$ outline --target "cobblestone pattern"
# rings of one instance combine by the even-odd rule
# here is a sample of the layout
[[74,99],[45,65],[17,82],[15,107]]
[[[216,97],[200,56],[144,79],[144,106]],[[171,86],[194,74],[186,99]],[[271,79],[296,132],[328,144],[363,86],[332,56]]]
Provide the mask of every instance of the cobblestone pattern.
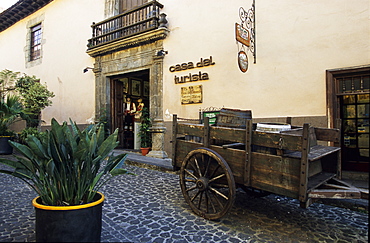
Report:
[[[368,214],[321,204],[313,204],[307,209],[301,209],[297,200],[273,195],[261,198],[255,198],[250,196],[238,189],[235,203],[229,214],[219,220],[209,221],[194,215],[185,201],[180,190],[178,175],[130,166],[126,166],[138,176],[119,176],[114,178],[101,190],[106,196],[103,212],[102,242],[154,242],[158,243],[165,242],[223,242],[227,243],[246,242],[368,242]],[[31,204],[31,199],[36,196],[21,180],[0,174],[0,238],[0,242],[21,241],[35,241],[34,222],[34,211]]]

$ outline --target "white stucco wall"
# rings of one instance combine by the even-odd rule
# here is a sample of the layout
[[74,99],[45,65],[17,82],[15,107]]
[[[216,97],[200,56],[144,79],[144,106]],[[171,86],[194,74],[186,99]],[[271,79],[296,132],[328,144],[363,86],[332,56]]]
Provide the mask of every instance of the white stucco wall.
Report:
[[[41,79],[41,83],[47,84],[48,89],[54,92],[53,105],[43,110],[42,114],[42,118],[48,125],[53,117],[60,121],[65,121],[71,118],[79,124],[86,124],[89,118],[94,117],[95,107],[95,85],[93,72],[90,69],[87,73],[83,73],[84,67],[93,67],[94,60],[86,52],[87,41],[91,36],[91,27],[92,22],[97,22],[104,19],[104,1],[78,0],[80,1],[68,0],[55,0],[43,8],[0,33],[0,70],[7,69],[36,76]],[[29,24],[43,18],[42,40],[43,39],[41,64],[32,66],[26,64],[25,51],[28,44],[26,40]]]
[[[284,0],[279,1],[261,0],[256,1],[256,33],[257,63],[253,65],[253,57],[248,52],[249,68],[245,74],[239,70],[237,63],[238,44],[235,39],[235,23],[240,23],[239,6],[247,10],[252,6],[252,0],[243,1],[239,0],[222,1],[206,0],[199,1],[185,0],[181,1],[161,0],[160,2],[165,6],[162,10],[167,16],[170,32],[169,37],[164,40],[164,47],[168,53],[164,59],[164,113],[167,109],[172,114],[177,114],[181,117],[197,118],[199,109],[212,106],[245,109],[251,109],[254,117],[299,116],[326,116],[326,81],[325,70],[370,64],[370,13],[368,0],[349,1],[345,0],[312,0],[306,1]],[[180,87],[203,84],[203,104],[180,105]],[[171,73],[168,68],[173,65],[191,61],[196,62],[211,55],[216,65]],[[181,76],[201,71],[209,74],[210,80],[179,84],[174,84],[174,76]]]
[[[288,0],[273,1],[267,0],[256,0],[256,33],[257,63],[253,65],[253,56],[248,52],[249,68],[245,74],[238,69],[237,54],[241,45],[235,41],[235,23],[240,23],[239,8],[250,9],[253,0],[204,0],[200,1],[188,0],[159,0],[164,6],[162,12],[166,13],[170,32],[168,37],[164,40],[164,49],[169,52],[164,58],[163,74],[164,82],[164,91],[163,110],[182,117],[197,118],[199,108],[214,107],[224,107],[244,109],[251,109],[254,117],[295,116],[326,116],[326,89],[325,70],[370,64],[370,5],[368,0],[347,1],[343,0],[308,0],[304,1]],[[95,98],[94,75],[90,69],[86,74],[81,71],[86,67],[93,67],[94,59],[86,54],[86,44],[91,35],[91,23],[100,21],[106,18],[104,6],[112,1],[70,0],[55,0],[45,7],[0,33],[0,70],[7,69],[37,76],[56,96],[53,100],[53,105],[43,111],[42,118],[48,124],[53,116],[59,121],[66,120],[70,117],[80,123],[86,123],[89,118],[94,117]],[[43,30],[42,63],[31,67],[26,65],[25,54],[28,25],[38,19],[43,19]],[[203,104],[180,105],[180,87],[203,84]],[[177,72],[169,72],[169,66],[186,62],[196,63],[202,58],[209,58],[211,55],[216,65]],[[174,77],[197,73],[201,71],[209,74],[209,80],[182,84],[174,84]]]

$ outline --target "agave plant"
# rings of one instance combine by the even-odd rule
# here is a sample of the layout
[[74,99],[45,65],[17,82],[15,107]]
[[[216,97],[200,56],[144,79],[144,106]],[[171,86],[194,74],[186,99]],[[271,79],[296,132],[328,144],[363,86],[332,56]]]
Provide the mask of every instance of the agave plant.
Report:
[[122,174],[133,174],[120,167],[126,158],[127,154],[113,155],[112,151],[118,144],[117,138],[118,134],[118,130],[105,139],[103,125],[99,124],[93,125],[81,131],[74,122],[70,119],[70,128],[65,121],[61,125],[54,119],[51,120],[51,130],[46,131],[46,135],[39,139],[31,135],[27,137],[25,145],[14,142],[10,142],[13,147],[21,156],[14,154],[15,160],[9,159],[0,159],[0,163],[13,167],[15,170],[0,170],[1,173],[9,174],[19,178],[26,182],[29,186],[35,190],[42,200],[42,204],[53,206],[68,206],[84,204],[92,201],[97,191],[110,179],[114,176]]

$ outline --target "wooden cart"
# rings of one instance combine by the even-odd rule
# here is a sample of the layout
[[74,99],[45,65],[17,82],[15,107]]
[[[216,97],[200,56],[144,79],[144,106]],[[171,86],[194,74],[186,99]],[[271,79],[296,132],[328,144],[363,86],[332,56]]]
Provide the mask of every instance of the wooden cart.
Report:
[[340,147],[325,146],[329,143],[340,144],[340,133],[339,129],[318,128],[305,124],[301,127],[293,127],[288,131],[275,133],[256,131],[256,124],[253,124],[251,119],[245,119],[244,128],[210,125],[207,117],[203,124],[198,124],[178,122],[176,114],[173,119],[173,137],[172,141],[173,155],[172,161],[174,170],[180,170],[180,183],[183,196],[194,212],[200,216],[211,220],[220,218],[226,214],[232,206],[236,195],[236,187],[238,186],[244,189],[277,194],[298,199],[302,208],[306,208],[317,199],[321,198],[356,199],[369,197],[367,193],[340,180],[341,172]]

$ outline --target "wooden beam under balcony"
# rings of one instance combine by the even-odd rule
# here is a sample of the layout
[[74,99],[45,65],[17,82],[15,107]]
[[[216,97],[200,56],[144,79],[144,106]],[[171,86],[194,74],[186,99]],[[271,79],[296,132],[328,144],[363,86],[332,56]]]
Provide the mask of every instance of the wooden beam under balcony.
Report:
[[169,31],[163,27],[159,29],[155,29],[151,31],[144,32],[127,38],[124,38],[100,45],[93,48],[88,48],[87,52],[90,56],[95,57],[103,55],[134,47],[147,44],[152,43],[158,40],[165,39],[167,36]]

